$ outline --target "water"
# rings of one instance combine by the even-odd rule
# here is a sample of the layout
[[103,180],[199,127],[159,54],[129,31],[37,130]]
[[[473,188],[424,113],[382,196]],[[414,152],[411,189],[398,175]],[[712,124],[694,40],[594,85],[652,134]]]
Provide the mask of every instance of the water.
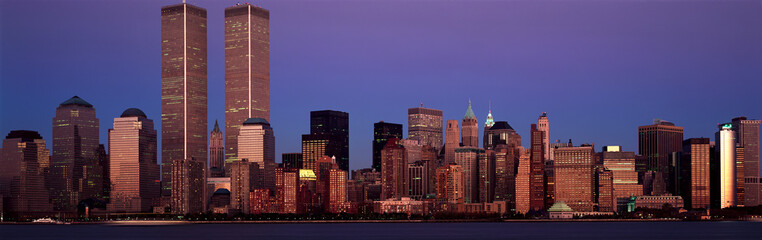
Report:
[[246,239],[297,239],[301,240],[314,239],[414,239],[418,240],[433,239],[476,239],[480,240],[497,239],[634,239],[642,240],[657,239],[762,239],[762,222],[528,222],[517,223],[315,223],[293,224],[190,224],[159,226],[89,225],[0,225],[0,239],[138,239],[142,240],[155,239],[219,239],[223,240]]

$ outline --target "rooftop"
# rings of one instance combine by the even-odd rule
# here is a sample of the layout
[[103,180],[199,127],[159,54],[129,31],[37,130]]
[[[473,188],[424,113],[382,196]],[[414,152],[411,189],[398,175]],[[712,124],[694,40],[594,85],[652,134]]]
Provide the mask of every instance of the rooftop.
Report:
[[81,98],[77,96],[73,96],[73,97],[61,103],[59,106],[76,105],[87,107],[93,107],[91,104]]
[[129,117],[140,117],[147,118],[146,114],[141,110],[137,108],[128,108],[122,113],[120,117],[122,118]]
[[250,125],[259,124],[270,125],[268,121],[262,118],[248,118],[247,120],[243,122],[243,125]]

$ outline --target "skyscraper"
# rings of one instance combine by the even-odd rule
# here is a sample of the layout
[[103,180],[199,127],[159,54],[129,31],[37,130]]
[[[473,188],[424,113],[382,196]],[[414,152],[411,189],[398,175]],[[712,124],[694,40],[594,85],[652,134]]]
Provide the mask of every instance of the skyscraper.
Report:
[[516,207],[515,208],[517,213],[525,214],[530,211],[530,200],[531,196],[530,183],[530,174],[531,176],[530,167],[530,158],[531,156],[530,149],[524,149],[523,147],[519,147],[520,155],[518,158],[519,161],[516,176],[516,190],[515,188]]
[[283,153],[282,156],[282,160],[283,168],[286,169],[290,168],[301,169],[303,168],[303,154],[301,153]]
[[259,169],[258,164],[250,162],[246,159],[242,159],[240,160],[234,161],[230,164],[231,174],[230,172],[231,180],[231,185],[230,208],[247,214],[250,212],[250,194],[254,187],[254,181],[257,174],[257,170]]
[[441,202],[446,202],[452,204],[464,204],[464,178],[462,166],[451,164],[450,164],[437,168],[436,175],[436,192],[437,200]]
[[[743,166],[744,172],[743,177],[749,179],[744,182],[754,183],[759,182],[758,180],[760,176],[759,167],[759,130],[760,120],[751,120],[744,117],[738,117],[733,119],[732,120],[733,128],[736,132],[736,141],[739,146],[743,148],[744,154],[744,162]],[[761,204],[760,199],[762,198],[759,191],[744,191],[744,206],[757,206]]]
[[529,210],[538,211],[544,209],[545,201],[545,187],[544,170],[545,160],[544,144],[545,132],[538,130],[538,129],[536,124],[532,124],[530,133],[531,137],[530,159],[529,166],[530,170],[529,174]]
[[538,119],[537,125],[539,131],[543,131],[545,134],[543,143],[545,156],[548,160],[553,160],[554,156],[550,155],[551,152],[549,142],[549,121],[546,112],[543,112]]
[[103,187],[84,184],[80,187],[80,181],[88,177],[82,174],[89,168],[95,167],[98,158],[97,151],[99,144],[99,121],[96,117],[95,110],[92,105],[81,98],[75,96],[59,104],[56,110],[56,115],[53,119],[53,142],[51,165],[51,181],[53,206],[55,210],[64,211],[73,211],[79,201],[91,197],[101,197],[100,194],[94,195],[98,189],[91,189],[95,187]]
[[510,209],[515,209],[516,199],[516,188],[517,170],[519,162],[519,157],[521,153],[520,139],[518,145],[499,145],[495,150],[495,188],[494,201],[507,201],[508,207]]
[[489,129],[485,129],[484,134],[483,145],[484,149],[495,149],[496,146],[501,145],[510,145],[517,146],[521,144],[521,138],[516,132],[507,122],[503,121],[498,121],[493,124]]
[[487,150],[482,153],[478,153],[478,174],[479,202],[486,203],[492,203],[495,197],[496,173],[496,152],[493,150]]
[[596,177],[595,192],[594,190],[595,199],[597,203],[599,212],[615,212],[617,209],[617,205],[616,200],[614,197],[613,179],[613,175],[612,171],[601,167],[597,167],[595,172]]
[[472,147],[455,148],[455,163],[463,167],[464,181],[464,199],[465,203],[475,203],[479,201],[479,162],[478,155],[484,153],[483,149]]
[[266,188],[274,190],[275,180],[275,142],[273,130],[265,119],[261,118],[248,118],[242,125],[239,130],[238,139],[238,159],[248,159],[249,162],[256,163],[259,169],[254,182],[254,188]]
[[50,202],[48,189],[46,189],[45,172],[50,166],[49,152],[45,146],[45,142],[37,132],[24,130],[14,130],[7,135],[0,150],[0,195],[4,210],[15,213],[49,212],[53,210]]
[[151,211],[152,201],[160,195],[160,170],[157,160],[157,133],[151,120],[140,110],[133,107],[124,111],[119,118],[114,119],[113,128],[109,130],[109,155],[110,159],[109,172],[111,185],[110,194],[111,201],[108,207],[111,212],[124,212],[133,213]]
[[736,166],[735,132],[732,129],[732,124],[724,124],[719,126],[719,132],[716,134],[717,138],[716,142],[717,144],[719,158],[720,186],[720,207],[724,208],[736,206]]
[[226,138],[225,145],[226,162],[230,163],[238,157],[237,144],[239,129],[245,120],[251,118],[261,118],[270,121],[270,53],[269,10],[248,4],[239,4],[225,9],[224,29],[225,51],[225,134]]
[[381,183],[382,185],[381,200],[385,200],[391,198],[399,198],[408,196],[407,178],[408,172],[408,164],[405,152],[405,148],[398,143],[400,139],[389,139],[389,140],[381,153],[382,159]]
[[299,190],[299,170],[294,168],[278,168],[276,171],[276,197],[278,202],[280,213],[297,213],[297,207],[298,205],[297,198]]
[[447,164],[454,163],[455,157],[455,149],[460,147],[460,133],[457,120],[447,120],[447,125],[445,137],[444,156],[444,163]]
[[[603,147],[606,149],[600,155],[601,161],[605,169],[611,171],[613,179],[613,199],[617,204],[617,208],[623,209],[629,201],[630,197],[642,195],[643,192],[642,185],[638,184],[638,174],[635,169],[635,153],[622,151],[621,148]],[[563,149],[563,147],[557,149]]]
[[471,106],[471,102],[469,99],[468,107],[466,111],[465,115],[462,121],[462,145],[466,147],[472,147],[477,148],[479,147],[478,138],[478,123]]
[[561,201],[565,203],[574,210],[584,212],[593,211],[594,201],[595,180],[593,156],[595,152],[592,146],[583,146],[577,147],[567,147],[555,149],[554,155],[555,185],[555,202]]
[[689,208],[699,208],[708,209],[710,206],[710,160],[711,156],[710,147],[710,142],[708,138],[693,138],[683,141],[683,155],[681,159],[681,178],[682,196],[685,202],[685,206]]
[[171,194],[171,162],[175,160],[192,159],[205,163],[207,158],[207,27],[206,10],[186,3],[162,7],[161,13],[162,109],[161,127],[162,155],[162,192],[165,196]]
[[[306,138],[315,141],[325,142],[324,154],[316,157],[318,158],[324,156],[336,157],[336,162],[341,170],[348,171],[349,165],[349,128],[349,122],[348,113],[339,111],[327,110],[315,111],[310,112],[310,136]],[[305,169],[309,166],[308,161],[316,161],[304,152]],[[303,134],[303,145],[305,138]]]
[[438,152],[442,149],[443,119],[443,114],[441,110],[425,108],[421,106],[421,107],[408,109],[408,139],[414,140],[418,140],[420,145],[424,146],[429,145],[435,148]]
[[[641,126],[638,127],[638,142],[639,154],[647,158],[647,171],[655,171],[656,176],[655,185],[647,188],[652,189],[655,195],[666,193],[666,189],[672,189],[671,183],[674,178],[674,174],[670,174],[672,170],[669,163],[669,155],[673,152],[682,152],[683,131],[683,127],[679,127],[670,122],[657,119],[653,125]],[[667,184],[664,186],[657,186],[660,184]]]
[[224,177],[226,172],[224,163],[225,163],[224,147],[223,140],[223,134],[218,125],[217,121],[215,121],[214,129],[210,132],[209,147],[209,161],[210,177]]
[[386,144],[388,139],[394,138],[398,139],[402,139],[402,124],[388,123],[382,121],[374,124],[374,137],[372,147],[373,154],[372,159],[373,168],[380,172],[381,170],[381,151]]

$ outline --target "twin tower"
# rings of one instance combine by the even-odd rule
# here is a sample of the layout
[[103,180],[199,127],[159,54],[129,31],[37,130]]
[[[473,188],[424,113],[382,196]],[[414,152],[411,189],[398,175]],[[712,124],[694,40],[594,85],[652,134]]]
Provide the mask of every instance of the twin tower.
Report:
[[[166,6],[161,9],[161,32],[162,124],[162,179],[171,179],[171,168],[166,165],[176,160],[190,160],[207,163],[207,26],[207,10],[184,3],[175,5]],[[225,111],[225,157],[227,161],[235,160],[238,154],[237,147],[239,129],[246,120],[252,118],[260,118],[270,122],[270,53],[269,10],[247,4],[238,4],[225,9],[224,21]],[[169,195],[172,190],[172,181],[164,181],[162,188],[163,195]]]

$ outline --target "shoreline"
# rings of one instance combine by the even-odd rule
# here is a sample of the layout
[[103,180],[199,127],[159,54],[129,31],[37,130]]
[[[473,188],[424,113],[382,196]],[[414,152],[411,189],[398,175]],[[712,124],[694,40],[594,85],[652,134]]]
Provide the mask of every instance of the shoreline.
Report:
[[[542,223],[565,222],[717,222],[721,220],[708,220],[694,221],[678,219],[503,219],[499,220],[485,219],[459,219],[455,220],[263,220],[255,221],[251,220],[233,221],[193,221],[171,220],[140,220],[106,221],[76,222],[54,223],[13,222],[0,222],[0,225],[99,225],[122,226],[166,226],[177,225],[200,224],[313,224],[320,223],[324,224],[347,223],[466,223],[470,222],[477,223],[483,222],[504,223]],[[725,221],[748,222],[755,222],[755,220],[723,220]]]

